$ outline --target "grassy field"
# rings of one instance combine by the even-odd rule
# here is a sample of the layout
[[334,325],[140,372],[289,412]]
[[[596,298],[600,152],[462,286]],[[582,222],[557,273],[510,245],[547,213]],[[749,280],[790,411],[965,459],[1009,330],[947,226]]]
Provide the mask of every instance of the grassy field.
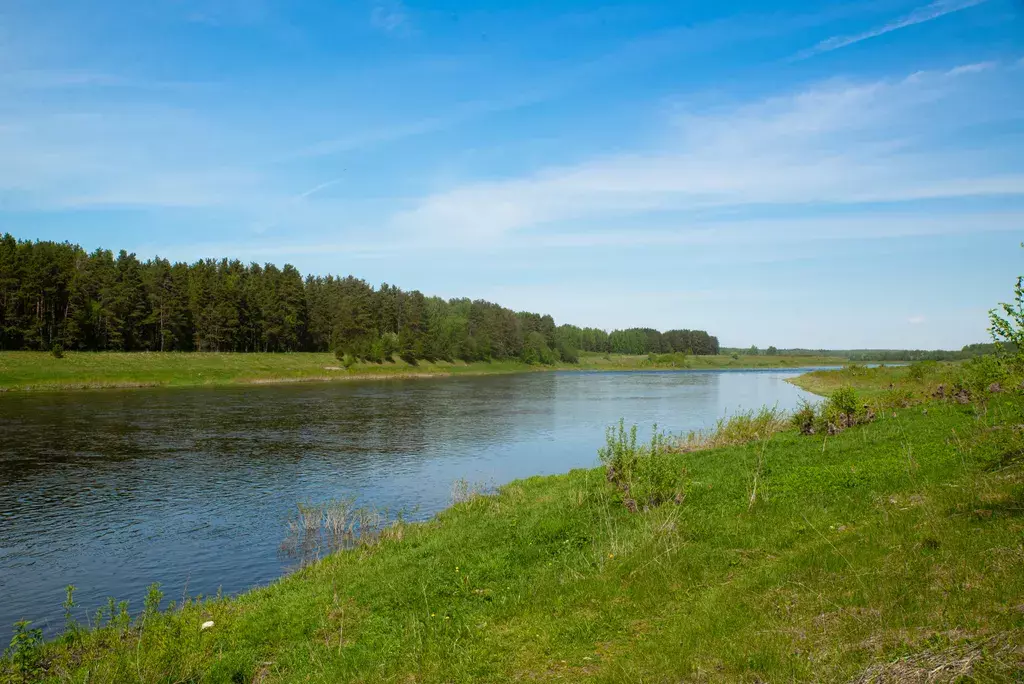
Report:
[[[465,363],[421,362],[414,366],[399,359],[385,364],[359,363],[346,370],[331,353],[240,354],[230,353],[164,353],[68,352],[60,360],[44,352],[0,352],[0,391],[26,390],[81,389],[113,387],[183,386],[309,381],[374,379],[464,374],[490,374],[562,369],[585,370],[634,370],[684,367],[671,362],[657,363],[644,356],[620,356],[584,355],[578,365],[532,366],[514,361]],[[792,367],[842,363],[838,359],[826,360],[804,357],[710,357],[688,357],[685,367],[694,369]]]
[[984,396],[991,389],[1003,390],[1020,389],[1021,377],[1015,375],[1009,379],[993,357],[981,357],[965,362],[919,362],[903,366],[885,366],[867,367],[856,364],[849,365],[837,371],[821,371],[811,372],[792,378],[790,382],[808,391],[825,397],[841,387],[851,387],[868,399],[888,399],[893,403],[914,403],[930,399],[965,392],[965,398]]
[[[1024,402],[1016,389],[966,404],[948,400],[903,408],[830,436],[768,431],[747,444],[666,455],[682,489],[676,500],[632,513],[602,468],[515,482],[491,496],[469,496],[427,523],[392,527],[372,543],[335,554],[269,586],[233,598],[196,601],[89,631],[73,631],[55,643],[23,651],[26,672],[49,680],[73,682],[185,682],[489,681],[732,682],[1011,682],[1024,680]],[[870,389],[885,391],[880,373]]]

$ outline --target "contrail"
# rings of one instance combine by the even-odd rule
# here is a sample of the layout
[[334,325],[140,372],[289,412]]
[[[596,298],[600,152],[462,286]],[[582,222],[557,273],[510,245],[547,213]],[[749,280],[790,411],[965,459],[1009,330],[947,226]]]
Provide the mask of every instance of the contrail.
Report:
[[920,7],[905,16],[878,27],[862,33],[846,36],[837,36],[826,39],[815,46],[796,55],[795,59],[804,59],[819,54],[839,49],[907,27],[927,22],[983,3],[988,0],[937,0],[928,5]]

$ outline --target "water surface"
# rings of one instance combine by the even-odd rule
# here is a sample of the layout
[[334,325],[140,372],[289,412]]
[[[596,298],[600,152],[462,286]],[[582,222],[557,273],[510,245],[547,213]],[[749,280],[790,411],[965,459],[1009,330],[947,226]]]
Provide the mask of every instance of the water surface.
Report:
[[807,394],[783,381],[803,371],[765,371],[629,372],[569,372],[348,383],[0,395],[0,636],[5,643],[14,620],[30,618],[52,635],[62,624],[63,586],[75,583],[83,619],[111,595],[139,609],[147,584],[161,582],[168,597],[241,591],[279,578],[291,562],[278,553],[289,516],[299,502],[320,502],[350,496],[379,507],[414,509],[422,519],[447,506],[454,479],[501,482],[595,465],[606,427],[620,419],[679,432],[711,425],[721,415],[766,404],[789,410]]

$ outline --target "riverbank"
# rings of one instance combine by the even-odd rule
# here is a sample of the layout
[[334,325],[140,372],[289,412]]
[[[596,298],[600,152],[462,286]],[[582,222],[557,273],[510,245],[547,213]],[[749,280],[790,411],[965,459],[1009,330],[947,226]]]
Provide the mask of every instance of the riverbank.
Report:
[[549,370],[612,370],[616,371],[670,369],[786,368],[841,364],[843,360],[826,357],[712,356],[667,357],[654,360],[646,356],[583,354],[578,364],[530,365],[515,361],[473,362],[422,362],[412,365],[396,358],[394,362],[381,364],[359,363],[346,370],[331,353],[167,353],[67,352],[61,359],[44,352],[0,352],[0,391],[64,390],[116,388],[209,386],[298,382],[370,380],[533,372]]
[[672,455],[673,471],[684,475],[680,497],[632,513],[600,468],[513,482],[491,497],[460,490],[459,502],[427,523],[396,526],[350,551],[335,554],[271,585],[230,599],[193,600],[134,620],[101,615],[105,627],[75,632],[28,655],[32,673],[57,681],[507,681],[511,680],[694,681],[947,681],[959,676],[989,682],[1018,681],[1024,674],[1024,458],[1024,405],[1018,392],[999,392],[969,404],[946,400],[900,409],[834,435],[801,435],[790,429],[744,445]]

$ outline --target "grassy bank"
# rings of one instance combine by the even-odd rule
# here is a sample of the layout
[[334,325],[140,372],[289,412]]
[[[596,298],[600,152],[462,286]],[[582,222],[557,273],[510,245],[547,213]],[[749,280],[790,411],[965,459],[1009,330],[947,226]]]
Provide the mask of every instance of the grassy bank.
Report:
[[559,369],[588,370],[631,370],[685,368],[699,369],[792,367],[842,362],[837,360],[780,357],[740,356],[736,358],[719,356],[653,359],[647,356],[583,355],[579,364],[547,366],[529,365],[515,361],[474,362],[421,362],[411,365],[399,359],[385,364],[359,363],[346,370],[332,354],[302,353],[259,354],[211,353],[164,353],[68,352],[60,359],[43,352],[0,352],[0,391],[74,389],[115,387],[192,386],[308,381],[349,380],[412,377],[464,374],[494,374]]
[[[511,483],[492,496],[470,496],[427,523],[394,527],[372,542],[331,556],[271,585],[232,599],[194,601],[130,621],[115,615],[107,627],[71,634],[29,655],[27,668],[45,679],[70,682],[151,681],[265,682],[558,680],[747,682],[1021,681],[1024,672],[1024,403],[1016,390],[966,404],[948,400],[900,409],[833,435],[767,431],[750,443],[715,449],[661,454],[681,488],[676,498],[633,513],[602,468]],[[629,456],[619,441],[609,453]]]
[[826,397],[842,387],[851,387],[867,399],[888,400],[895,404],[915,403],[935,398],[959,396],[965,401],[1008,390],[1019,390],[1024,377],[1019,373],[1010,372],[993,357],[987,356],[964,362],[918,362],[903,366],[885,366],[869,367],[853,364],[836,371],[814,371],[792,378],[790,382],[806,390]]

